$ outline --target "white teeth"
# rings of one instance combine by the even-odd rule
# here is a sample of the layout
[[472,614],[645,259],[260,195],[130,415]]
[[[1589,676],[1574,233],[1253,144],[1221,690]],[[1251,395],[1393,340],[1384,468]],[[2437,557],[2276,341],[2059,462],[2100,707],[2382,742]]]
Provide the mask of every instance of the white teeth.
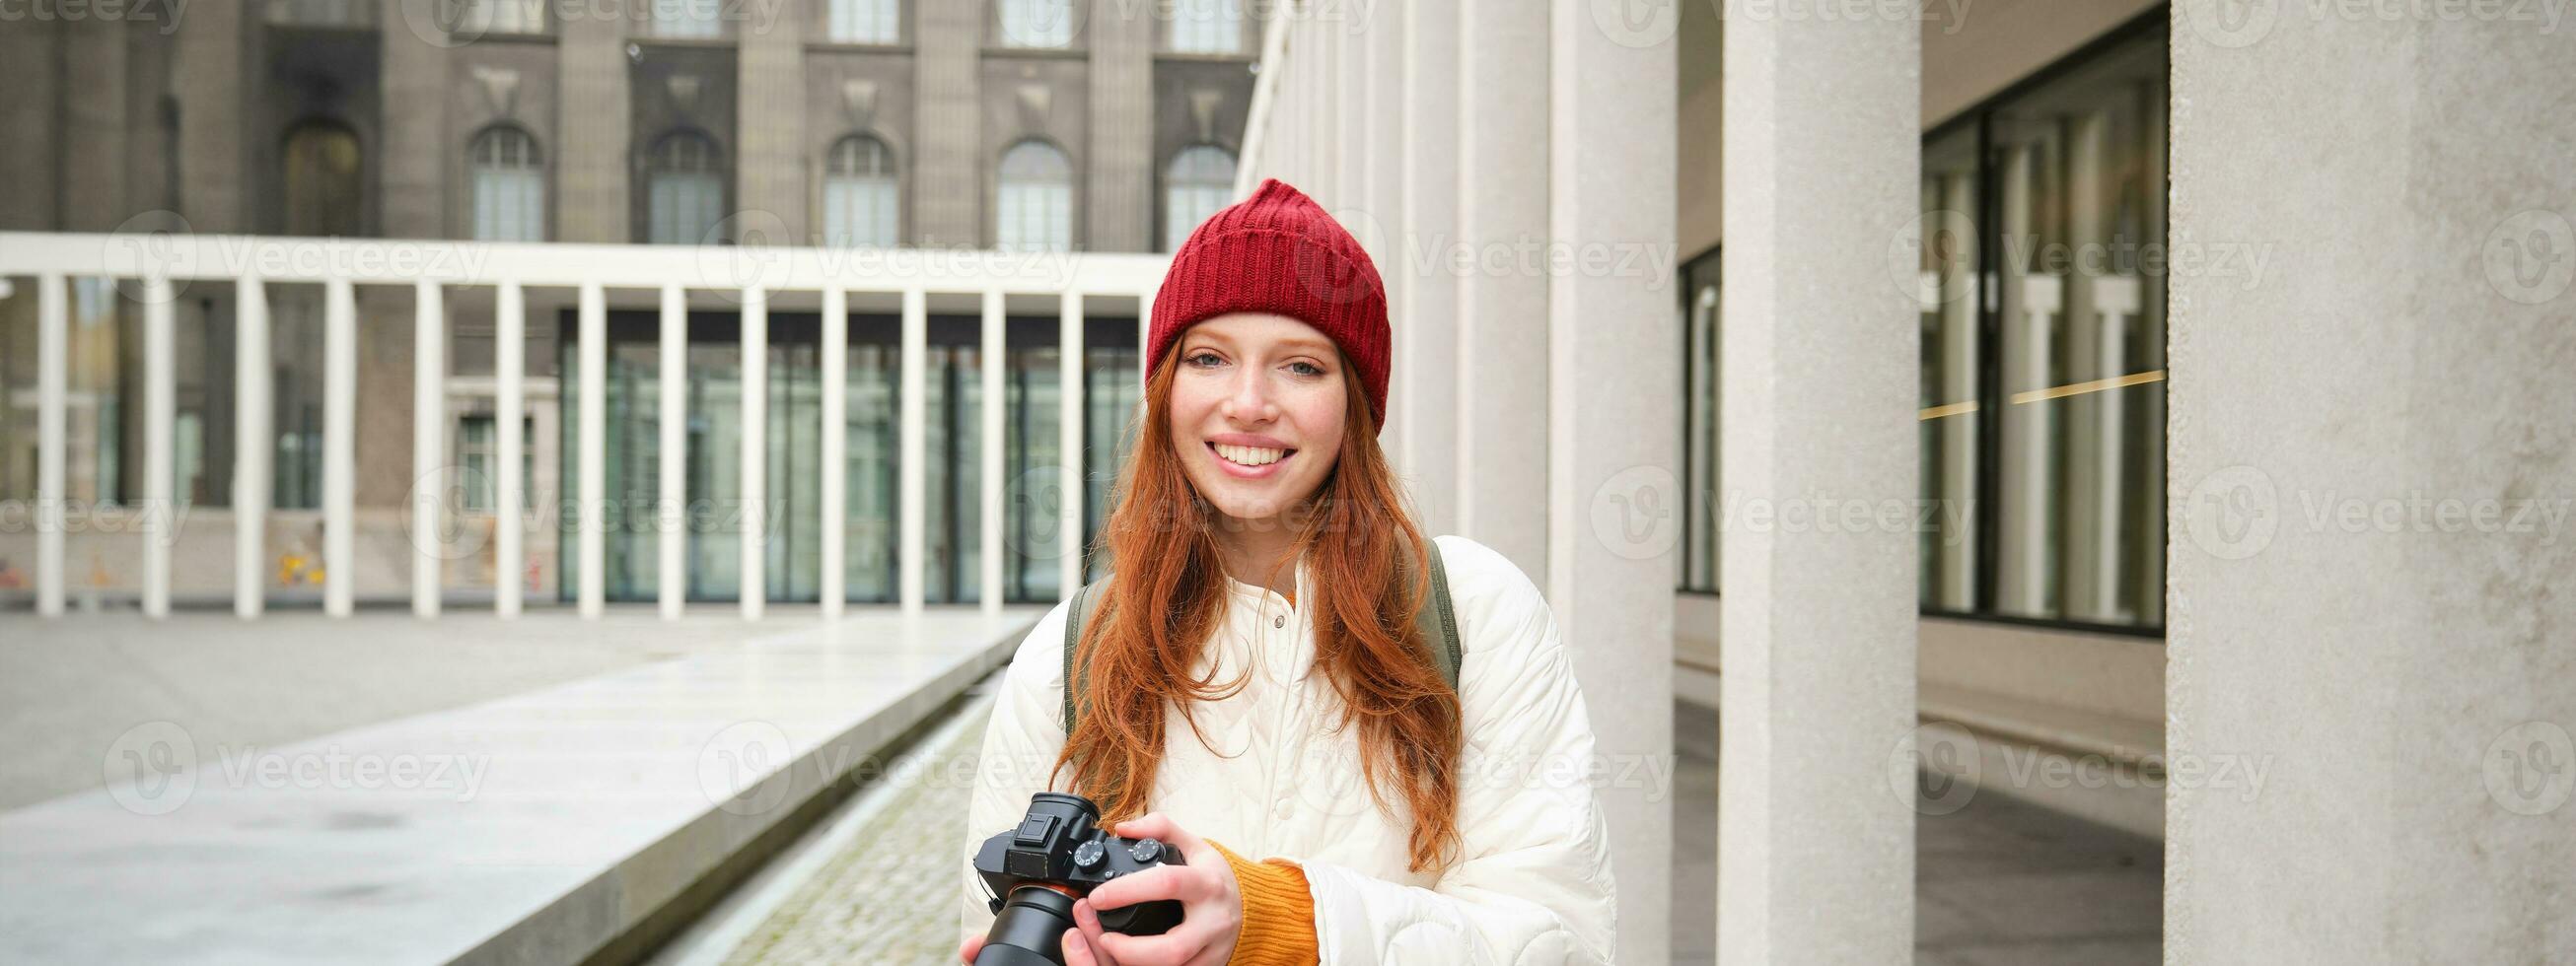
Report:
[[1215,444],[1214,447],[1220,455],[1228,461],[1247,466],[1258,466],[1276,462],[1284,457],[1286,450],[1280,449]]

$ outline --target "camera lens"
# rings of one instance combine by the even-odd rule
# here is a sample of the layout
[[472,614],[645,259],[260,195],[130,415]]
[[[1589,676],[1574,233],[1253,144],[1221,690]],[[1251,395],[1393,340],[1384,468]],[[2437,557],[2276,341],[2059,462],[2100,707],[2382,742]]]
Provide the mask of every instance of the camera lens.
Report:
[[1061,943],[1064,932],[1074,926],[1073,913],[1074,897],[1054,887],[1035,885],[1014,890],[998,914],[976,959],[975,966],[1034,966],[1064,963]]

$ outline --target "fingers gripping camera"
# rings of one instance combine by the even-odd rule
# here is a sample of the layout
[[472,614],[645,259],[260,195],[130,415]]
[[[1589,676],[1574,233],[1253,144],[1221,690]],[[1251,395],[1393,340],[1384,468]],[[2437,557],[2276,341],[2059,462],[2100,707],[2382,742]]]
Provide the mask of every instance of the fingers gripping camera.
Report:
[[[1164,865],[1186,865],[1179,852],[1154,839],[1126,839],[1098,827],[1099,810],[1090,800],[1069,793],[1039,792],[1018,827],[992,836],[980,847],[974,864],[992,897],[995,920],[975,961],[978,966],[1031,966],[1064,963],[1061,942],[1064,931],[1074,927],[1073,902],[1113,879]],[[1103,930],[1133,935],[1158,935],[1181,923],[1182,904],[1164,899],[1097,911]]]

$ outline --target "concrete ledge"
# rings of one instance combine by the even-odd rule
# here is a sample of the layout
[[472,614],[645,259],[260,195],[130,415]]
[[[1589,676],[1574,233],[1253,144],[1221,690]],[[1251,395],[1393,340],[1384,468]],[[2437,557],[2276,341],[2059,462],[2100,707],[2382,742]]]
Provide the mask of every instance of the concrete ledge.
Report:
[[[468,707],[426,714],[251,753],[187,748],[167,783],[146,796],[130,780],[0,815],[0,962],[579,962],[599,956],[805,806],[869,753],[913,727],[1007,658],[1041,611],[1017,607],[994,619],[972,611],[932,612],[915,621],[878,613]],[[330,761],[399,769],[404,761],[480,773],[470,785],[331,778]],[[261,778],[273,760],[282,781]]]

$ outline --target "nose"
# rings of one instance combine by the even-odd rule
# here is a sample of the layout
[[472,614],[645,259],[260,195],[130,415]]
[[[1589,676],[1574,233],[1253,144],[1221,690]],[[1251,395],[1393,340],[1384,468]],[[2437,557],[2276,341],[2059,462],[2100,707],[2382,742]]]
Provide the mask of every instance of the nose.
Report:
[[1236,374],[1233,384],[1221,407],[1223,415],[1234,421],[1250,423],[1268,422],[1276,417],[1277,408],[1271,397],[1265,375],[1251,367],[1241,367]]

